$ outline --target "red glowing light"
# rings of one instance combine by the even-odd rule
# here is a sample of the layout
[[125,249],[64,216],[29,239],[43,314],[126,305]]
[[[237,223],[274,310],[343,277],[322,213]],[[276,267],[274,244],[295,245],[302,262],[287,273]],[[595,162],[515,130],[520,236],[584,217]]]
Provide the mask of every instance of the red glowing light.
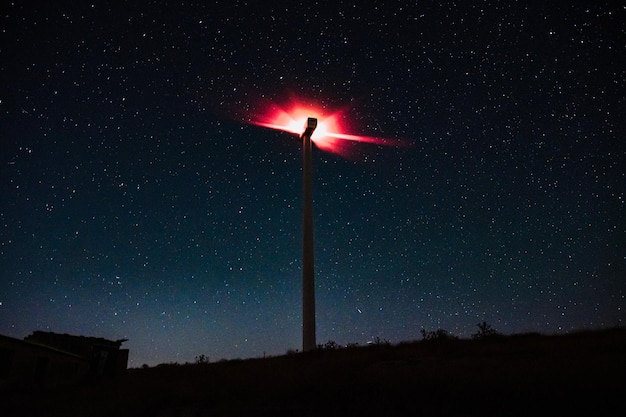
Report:
[[322,150],[340,154],[346,156],[345,147],[341,141],[364,142],[381,145],[391,145],[393,141],[381,138],[351,134],[346,132],[347,126],[343,111],[328,112],[318,106],[305,104],[300,102],[294,102],[288,108],[284,109],[275,105],[268,106],[269,110],[251,122],[252,124],[273,129],[280,130],[299,135],[302,134],[308,117],[315,117],[318,121],[317,127],[311,137],[316,146]]

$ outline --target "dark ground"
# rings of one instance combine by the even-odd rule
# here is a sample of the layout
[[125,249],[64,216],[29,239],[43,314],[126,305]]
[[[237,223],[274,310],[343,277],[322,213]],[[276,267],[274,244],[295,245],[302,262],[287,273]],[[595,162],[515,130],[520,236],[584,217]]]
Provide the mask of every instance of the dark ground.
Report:
[[208,364],[180,365],[163,365],[147,369],[132,369],[116,380],[86,383],[78,387],[2,393],[3,416],[336,416],[520,416],[539,415],[562,416],[626,416],[626,329],[613,329],[562,336],[519,335],[477,340],[439,340],[408,343],[395,346],[379,345],[348,349],[324,350],[265,359],[238,360]]

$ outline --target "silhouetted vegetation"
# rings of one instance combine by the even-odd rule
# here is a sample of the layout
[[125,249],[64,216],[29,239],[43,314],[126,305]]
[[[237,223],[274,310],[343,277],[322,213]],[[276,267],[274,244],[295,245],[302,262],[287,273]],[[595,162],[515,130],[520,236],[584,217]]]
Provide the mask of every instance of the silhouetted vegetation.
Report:
[[131,369],[118,380],[43,392],[13,392],[3,399],[3,415],[54,416],[216,416],[262,415],[299,416],[357,415],[362,416],[464,415],[511,416],[544,415],[619,415],[611,412],[621,405],[621,393],[626,367],[626,330],[620,329],[578,333],[562,336],[546,336],[530,334],[493,337],[490,325],[479,326],[478,334],[490,336],[459,340],[445,331],[423,331],[423,340],[392,345],[386,342],[341,348],[334,342],[325,344],[330,348],[266,358],[212,362],[204,361],[186,365],[168,364],[142,369]]
[[436,341],[451,340],[455,340],[459,338],[451,334],[445,330],[440,328],[434,331],[426,331],[425,329],[421,329],[422,340],[427,341]]
[[481,323],[477,324],[478,328],[479,328],[478,332],[472,335],[472,339],[483,339],[492,338],[496,337],[501,336],[494,328],[485,321]]
[[195,361],[196,364],[208,364],[209,362],[209,357],[203,354],[196,356]]
[[392,344],[387,339],[383,339],[377,336],[373,339],[372,344],[377,345],[386,345],[388,346]]
[[329,340],[324,345],[320,345],[321,348],[328,350],[334,350],[339,348],[340,347],[335,341]]

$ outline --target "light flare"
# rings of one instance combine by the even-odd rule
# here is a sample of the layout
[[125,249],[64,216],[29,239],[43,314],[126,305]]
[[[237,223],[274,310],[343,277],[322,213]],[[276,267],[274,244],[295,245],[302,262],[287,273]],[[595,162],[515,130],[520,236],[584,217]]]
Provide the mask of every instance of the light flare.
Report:
[[399,142],[393,140],[376,137],[350,134],[346,132],[348,128],[343,111],[328,112],[318,106],[304,104],[299,102],[295,102],[285,109],[275,105],[269,106],[270,109],[256,119],[249,122],[255,125],[301,135],[308,117],[315,117],[318,121],[317,127],[311,137],[316,146],[322,150],[347,156],[344,141],[357,142],[363,142],[372,144],[398,146]]

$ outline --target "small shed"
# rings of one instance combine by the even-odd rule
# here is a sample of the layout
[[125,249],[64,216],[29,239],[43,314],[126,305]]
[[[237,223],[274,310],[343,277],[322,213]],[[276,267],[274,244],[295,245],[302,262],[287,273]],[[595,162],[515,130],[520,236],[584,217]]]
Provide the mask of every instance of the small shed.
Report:
[[84,379],[89,373],[90,364],[88,359],[75,354],[50,347],[33,344],[16,338],[0,335],[0,391],[9,388],[18,388],[32,386],[42,387],[72,384]]
[[113,341],[102,338],[70,335],[50,332],[35,331],[24,339],[27,342],[38,345],[61,350],[81,357],[89,362],[89,375],[96,377],[110,377],[118,375],[127,369],[128,357],[129,352],[128,349],[121,349],[121,345],[128,339],[122,339]]
[[30,387],[46,387],[72,384],[89,379],[95,379],[113,377],[119,375],[127,369],[129,349],[121,349],[121,345],[126,339],[112,341],[101,338],[69,335],[49,332],[36,331],[22,340],[0,335],[0,391],[13,388]]

